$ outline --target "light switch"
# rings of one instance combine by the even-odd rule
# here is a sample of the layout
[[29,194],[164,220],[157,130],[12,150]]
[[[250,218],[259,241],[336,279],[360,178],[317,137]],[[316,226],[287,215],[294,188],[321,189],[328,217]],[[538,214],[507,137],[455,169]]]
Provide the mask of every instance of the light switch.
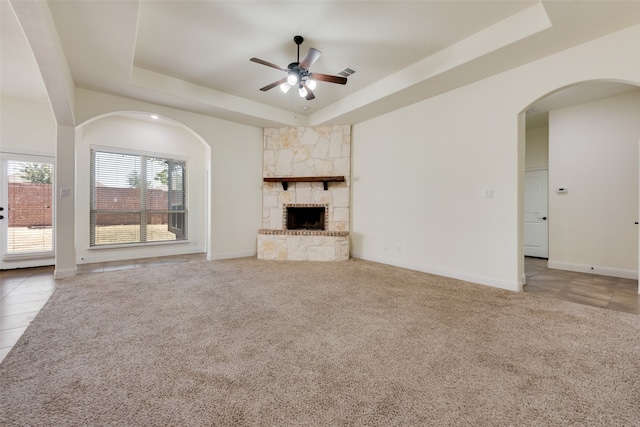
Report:
[[493,198],[494,196],[494,190],[492,189],[484,189],[483,194],[483,198]]

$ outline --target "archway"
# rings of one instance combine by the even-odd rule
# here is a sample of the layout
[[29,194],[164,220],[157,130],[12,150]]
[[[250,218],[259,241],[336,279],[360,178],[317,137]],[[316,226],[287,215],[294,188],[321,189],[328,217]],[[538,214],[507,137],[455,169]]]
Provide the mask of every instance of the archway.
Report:
[[[547,164],[542,164],[527,144],[523,149],[526,154],[521,164],[520,205],[520,243],[523,248],[527,238],[524,177],[529,169],[545,169],[549,171],[549,268],[626,278],[638,278],[638,230],[634,223],[638,218],[638,144],[640,140],[640,125],[635,125],[640,109],[640,84],[627,82],[598,80],[572,84],[547,93],[530,104],[521,115],[520,134],[528,142],[530,120],[540,126],[540,116],[546,115],[547,143]],[[523,261],[521,273],[522,281],[526,281]],[[535,162],[530,161],[529,155],[536,158]],[[552,119],[549,125],[550,110]]]
[[[90,118],[76,128],[75,154],[76,158],[76,198],[82,202],[76,204],[76,254],[79,264],[127,259],[186,254],[198,252],[209,252],[209,218],[210,206],[209,195],[210,147],[199,135],[187,126],[171,118],[151,113],[138,111],[115,111]],[[174,244],[170,244],[157,237],[150,238],[147,245],[133,244],[111,246],[98,251],[90,250],[93,245],[91,220],[85,207],[89,205],[82,200],[91,200],[91,185],[84,185],[91,181],[90,176],[91,153],[97,150],[144,156],[152,160],[168,158],[178,160],[186,165],[184,178],[186,199],[189,208],[183,207],[180,214],[183,221],[188,219],[188,234]],[[166,188],[167,184],[146,175],[149,183]],[[167,193],[158,189],[158,193]]]

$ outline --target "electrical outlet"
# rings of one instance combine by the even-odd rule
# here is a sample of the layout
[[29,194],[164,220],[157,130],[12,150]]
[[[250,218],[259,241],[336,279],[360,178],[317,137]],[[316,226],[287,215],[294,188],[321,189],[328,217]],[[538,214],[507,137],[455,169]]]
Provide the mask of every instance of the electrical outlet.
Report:
[[492,189],[484,189],[483,194],[483,198],[493,198],[494,196],[494,190]]

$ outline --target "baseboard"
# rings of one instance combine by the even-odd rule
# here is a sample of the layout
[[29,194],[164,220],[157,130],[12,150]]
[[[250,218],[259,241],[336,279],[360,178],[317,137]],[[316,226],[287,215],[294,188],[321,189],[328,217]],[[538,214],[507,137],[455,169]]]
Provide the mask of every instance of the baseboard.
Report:
[[207,260],[211,261],[229,259],[249,257],[257,257],[257,249],[253,251],[232,252],[230,253],[211,253],[207,254]]
[[460,272],[443,269],[431,266],[420,265],[401,261],[363,255],[353,251],[351,255],[354,258],[385,264],[436,275],[498,288],[517,292],[522,291],[522,284],[505,281],[487,277]]
[[191,246],[184,243],[173,243],[169,244],[136,244],[129,247],[120,247],[116,248],[108,247],[97,247],[89,248],[87,252],[76,258],[76,264],[79,265],[105,262],[124,261],[135,259],[139,259],[163,257],[172,257],[204,253],[204,248]]
[[77,268],[73,268],[65,269],[61,269],[55,268],[54,273],[54,279],[62,279],[72,277],[77,275]]
[[582,264],[550,260],[546,263],[548,268],[578,272],[615,277],[635,280],[638,279],[638,270],[632,270],[598,266]]

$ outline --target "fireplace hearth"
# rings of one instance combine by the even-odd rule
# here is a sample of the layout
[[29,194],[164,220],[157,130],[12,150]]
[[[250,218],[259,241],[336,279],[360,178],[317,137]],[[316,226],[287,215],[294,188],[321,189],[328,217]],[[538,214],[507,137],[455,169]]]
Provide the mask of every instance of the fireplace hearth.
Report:
[[286,230],[325,230],[326,226],[326,209],[324,206],[308,207],[286,206]]

